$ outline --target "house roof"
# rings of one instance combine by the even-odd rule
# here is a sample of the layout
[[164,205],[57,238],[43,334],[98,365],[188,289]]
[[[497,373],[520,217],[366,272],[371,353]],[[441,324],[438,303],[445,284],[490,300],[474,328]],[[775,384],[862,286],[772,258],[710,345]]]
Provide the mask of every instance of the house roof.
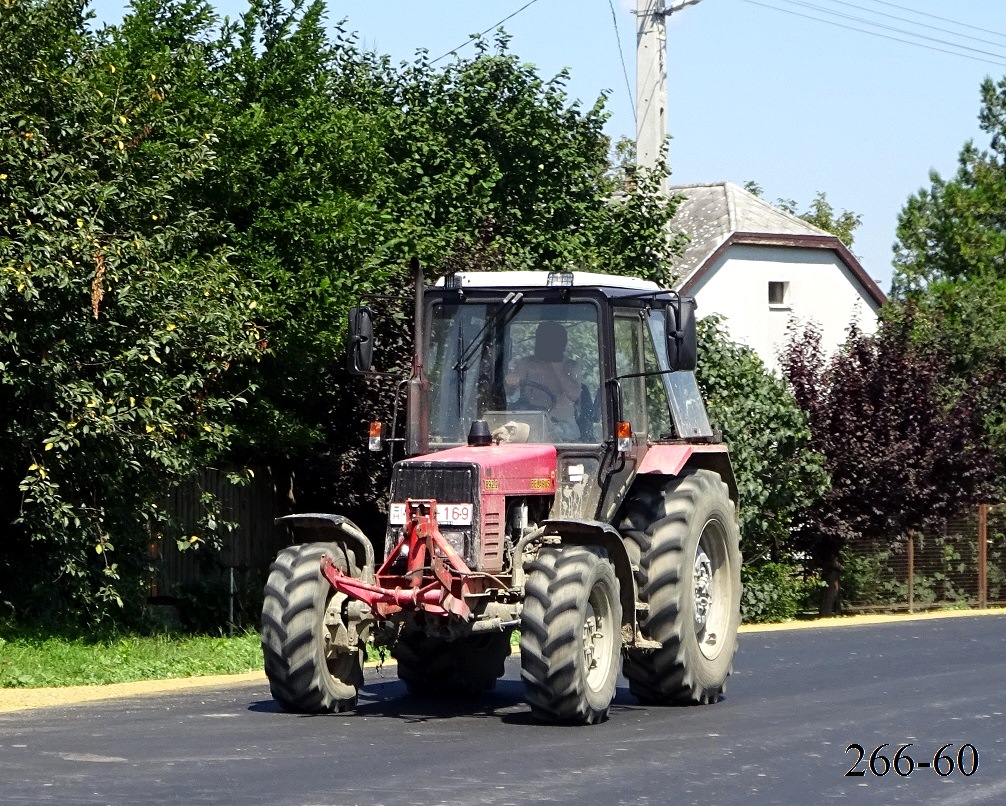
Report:
[[671,186],[670,191],[683,199],[678,206],[672,226],[686,233],[691,240],[674,267],[682,280],[681,292],[689,293],[726,250],[734,244],[830,249],[835,252],[879,307],[887,298],[867,274],[857,259],[837,237],[771,204],[731,182],[707,184]]

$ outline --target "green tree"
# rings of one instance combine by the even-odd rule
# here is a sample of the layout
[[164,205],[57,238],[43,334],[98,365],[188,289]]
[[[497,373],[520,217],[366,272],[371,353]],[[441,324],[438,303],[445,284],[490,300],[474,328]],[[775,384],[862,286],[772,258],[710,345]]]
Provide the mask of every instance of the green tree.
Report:
[[0,13],[0,267],[0,407],[8,424],[0,437],[0,505],[5,523],[16,522],[0,550],[0,587],[25,610],[93,616],[138,590],[149,540],[164,519],[158,505],[172,484],[215,459],[230,444],[229,417],[250,389],[230,376],[233,363],[257,359],[256,294],[229,269],[218,222],[206,211],[185,201],[185,186],[200,181],[214,165],[214,138],[201,113],[173,91],[182,74],[203,69],[201,52],[184,48],[127,54],[116,41],[88,32],[83,3],[75,0],[19,0]]
[[395,178],[386,148],[391,110],[385,105],[390,80],[381,61],[361,53],[337,28],[334,41],[326,31],[323,2],[253,0],[238,21],[222,30],[214,46],[218,58],[202,101],[213,108],[218,125],[218,163],[202,185],[189,191],[227,227],[230,263],[242,278],[260,288],[264,354],[261,363],[241,368],[259,391],[238,422],[244,452],[261,460],[305,453],[325,439],[331,426],[331,401],[345,394],[348,381],[340,375],[347,309],[363,294],[390,291],[402,255],[391,243],[393,214],[386,203]]
[[[565,96],[565,74],[548,81],[508,51],[508,38],[500,32],[494,45],[477,41],[475,55],[436,69],[425,56],[399,67],[357,49],[351,36],[328,42],[318,28],[317,5],[302,14],[295,7],[286,18],[259,11],[243,18],[234,84],[247,102],[269,109],[274,128],[251,152],[244,145],[257,122],[242,119],[240,107],[228,112],[235,134],[221,133],[221,175],[231,184],[277,180],[271,171],[287,172],[292,160],[275,156],[285,142],[297,143],[304,126],[291,106],[311,97],[316,128],[332,120],[332,153],[345,158],[317,188],[293,175],[295,205],[285,195],[244,189],[235,197],[255,206],[251,216],[227,194],[218,194],[228,219],[282,221],[260,248],[261,228],[249,228],[235,259],[278,295],[302,293],[296,306],[270,305],[279,313],[270,328],[270,354],[261,366],[280,378],[262,377],[263,398],[288,385],[284,398],[273,398],[275,419],[298,423],[305,440],[287,440],[285,448],[306,464],[298,474],[300,503],[346,509],[377,527],[376,511],[386,488],[387,461],[366,452],[364,434],[368,419],[391,420],[394,381],[352,378],[344,372],[341,342],[348,304],[356,298],[374,299],[383,311],[379,358],[382,368],[405,370],[411,350],[409,280],[404,267],[413,253],[427,266],[427,277],[446,271],[572,267],[662,278],[668,259],[682,243],[666,234],[675,206],[658,197],[658,177],[644,175],[633,188],[617,189],[609,177],[602,101],[584,111]],[[271,76],[308,63],[321,82],[276,97],[263,95],[263,81],[247,86],[252,64],[267,61]],[[331,221],[277,215],[288,207],[300,217],[323,193],[338,193],[348,201]],[[283,453],[284,427],[269,427],[255,449]],[[284,233],[293,229],[325,248],[291,254]],[[301,148],[289,151],[307,172],[325,174]],[[357,133],[364,151],[354,157],[352,133]],[[287,86],[297,77],[274,78],[269,86]],[[398,302],[378,299],[379,292],[402,295]],[[266,166],[260,180],[248,166]]]
[[390,105],[397,113],[387,145],[395,171],[393,186],[400,200],[396,210],[398,240],[437,268],[459,251],[470,250],[489,224],[503,265],[510,269],[568,267],[665,278],[667,262],[681,249],[683,240],[666,235],[676,205],[658,197],[659,177],[639,176],[633,187],[621,187],[609,177],[609,140],[603,133],[604,97],[585,110],[566,96],[567,73],[543,80],[533,65],[523,63],[508,50],[509,37],[499,31],[493,44],[477,39],[475,55],[436,70],[423,56],[394,79]]
[[815,226],[838,237],[850,249],[854,242],[854,232],[862,223],[862,216],[848,210],[836,211],[828,201],[826,193],[819,191],[807,209],[801,213],[797,212],[798,207],[795,201],[784,199],[777,200],[777,206]]
[[792,546],[790,537],[794,516],[816,501],[828,489],[828,478],[823,468],[824,458],[813,449],[807,416],[799,407],[783,381],[768,372],[756,353],[748,347],[729,341],[715,316],[699,321],[700,355],[697,376],[708,406],[711,422],[720,429],[729,447],[739,490],[742,549],[746,563],[792,562]]
[[[825,192],[819,191],[807,209],[802,213],[798,212],[799,206],[794,199],[777,199],[775,205],[789,213],[798,217],[816,227],[837,236],[850,249],[854,241],[854,232],[862,223],[862,216],[848,210],[836,211],[828,200]],[[757,182],[750,180],[743,184],[744,189],[759,197],[763,196],[763,189]]]
[[1006,119],[1006,79],[995,82],[988,78],[981,86],[980,126],[989,138],[989,149],[981,150],[971,141],[960,151],[957,173],[949,180],[932,171],[929,186],[909,198],[899,217],[891,298],[910,302],[918,309],[917,339],[935,342],[948,357],[947,374],[961,384],[980,378],[983,397],[979,400],[988,441],[1001,458],[1006,458],[1006,325]]
[[1006,127],[1006,77],[997,83],[987,78],[981,85],[982,107],[979,116],[980,127],[990,138],[990,149],[980,150],[971,140],[965,144],[959,155],[957,174],[949,180],[934,171],[930,173],[930,187],[922,189],[908,200],[899,217],[895,255],[895,276],[892,290],[897,296],[923,288],[935,282],[964,280],[989,275],[1006,277]]

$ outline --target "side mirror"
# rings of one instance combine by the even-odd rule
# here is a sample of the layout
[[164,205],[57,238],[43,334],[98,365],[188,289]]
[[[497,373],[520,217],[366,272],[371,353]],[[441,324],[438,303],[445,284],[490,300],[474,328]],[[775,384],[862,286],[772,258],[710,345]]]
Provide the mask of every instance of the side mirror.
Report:
[[348,371],[352,374],[361,375],[371,372],[373,353],[373,311],[369,307],[358,306],[350,309],[347,345]]
[[665,328],[666,344],[669,368],[673,371],[693,371],[697,364],[697,343],[695,309],[697,305],[693,297],[680,297],[673,300],[665,310]]

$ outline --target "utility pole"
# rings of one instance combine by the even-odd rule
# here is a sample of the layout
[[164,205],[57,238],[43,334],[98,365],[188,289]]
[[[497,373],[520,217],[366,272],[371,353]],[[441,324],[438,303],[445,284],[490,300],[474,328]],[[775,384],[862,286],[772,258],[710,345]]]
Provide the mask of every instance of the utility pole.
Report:
[[[695,5],[702,0],[681,0],[666,7],[664,0],[636,0],[637,45],[636,164],[639,168],[657,168],[667,136],[666,110],[667,102],[666,31],[666,17],[688,6]],[[662,190],[667,191],[667,178],[662,182]]]

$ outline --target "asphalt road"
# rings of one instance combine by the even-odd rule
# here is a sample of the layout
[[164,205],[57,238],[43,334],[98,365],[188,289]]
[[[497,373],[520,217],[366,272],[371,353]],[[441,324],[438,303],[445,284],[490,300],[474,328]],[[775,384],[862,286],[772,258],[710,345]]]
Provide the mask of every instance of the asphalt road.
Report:
[[[232,685],[210,690],[0,714],[0,804],[520,804],[524,803],[641,804],[825,803],[844,798],[856,803],[1006,803],[1006,616],[983,616],[908,623],[744,634],[726,699],[709,707],[658,709],[639,706],[621,686],[607,723],[591,727],[539,726],[523,704],[517,659],[510,659],[507,676],[488,699],[449,705],[408,697],[392,669],[370,670],[357,713],[308,717],[278,712],[262,683]],[[887,758],[908,742],[913,763],[929,761],[945,743],[956,768],[946,776],[917,765],[907,776],[872,774],[868,756],[882,743]],[[959,759],[970,772],[972,753],[963,744],[975,747],[980,764],[970,777],[956,769]],[[861,744],[866,756],[856,767],[864,776],[846,776],[859,754],[848,745]]]

